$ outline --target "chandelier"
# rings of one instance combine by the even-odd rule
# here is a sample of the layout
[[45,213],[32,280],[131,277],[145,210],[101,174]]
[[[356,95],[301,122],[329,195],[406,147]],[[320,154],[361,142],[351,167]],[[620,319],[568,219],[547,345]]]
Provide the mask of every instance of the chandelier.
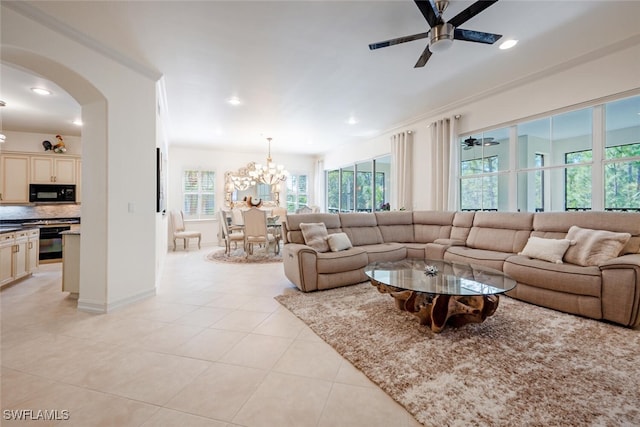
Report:
[[231,175],[231,179],[233,183],[234,189],[241,191],[247,190],[249,188],[255,185],[256,181],[252,178],[248,176]]
[[290,173],[284,169],[284,165],[276,165],[272,160],[270,149],[272,138],[267,138],[269,146],[267,161],[266,165],[256,164],[254,170],[250,171],[250,176],[259,182],[270,185],[273,185],[286,180]]

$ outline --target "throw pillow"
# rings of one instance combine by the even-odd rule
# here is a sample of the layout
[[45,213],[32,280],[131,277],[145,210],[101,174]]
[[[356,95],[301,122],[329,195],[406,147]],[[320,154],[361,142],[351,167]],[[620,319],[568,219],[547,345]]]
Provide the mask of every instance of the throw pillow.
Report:
[[300,228],[302,232],[304,238],[305,244],[313,248],[318,252],[328,252],[330,248],[327,242],[328,233],[326,227],[324,223],[300,223]]
[[576,241],[575,245],[567,250],[564,259],[567,262],[583,266],[597,266],[609,260],[618,256],[631,237],[630,233],[619,233],[603,230],[596,230],[583,228],[576,226],[572,226],[569,230],[566,237],[567,239]]
[[336,252],[352,248],[352,244],[347,234],[343,232],[339,233],[335,233],[328,236],[327,241],[332,252]]
[[573,242],[567,239],[553,239],[541,238],[532,236],[528,240],[524,250],[518,254],[558,264],[563,264],[562,258],[569,247]]

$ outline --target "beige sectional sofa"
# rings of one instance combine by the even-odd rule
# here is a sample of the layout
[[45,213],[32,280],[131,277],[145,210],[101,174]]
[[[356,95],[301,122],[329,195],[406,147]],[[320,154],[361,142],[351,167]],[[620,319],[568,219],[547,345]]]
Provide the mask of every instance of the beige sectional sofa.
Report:
[[[406,258],[441,259],[485,265],[505,272],[517,281],[518,286],[507,295],[535,304],[570,313],[596,319],[601,319],[632,327],[640,325],[640,214],[624,212],[563,212],[541,213],[409,211],[332,214],[289,214],[283,226],[283,253],[285,276],[300,289],[306,292],[356,284],[368,280],[363,270],[367,264],[376,261],[392,261]],[[596,265],[578,265],[566,262],[555,263],[519,254],[528,244],[530,237],[549,239],[565,239],[572,226],[618,233],[628,233],[630,237],[618,255]],[[334,252],[319,252],[306,244],[301,225],[324,223],[328,234],[345,233],[352,244],[351,248]]]

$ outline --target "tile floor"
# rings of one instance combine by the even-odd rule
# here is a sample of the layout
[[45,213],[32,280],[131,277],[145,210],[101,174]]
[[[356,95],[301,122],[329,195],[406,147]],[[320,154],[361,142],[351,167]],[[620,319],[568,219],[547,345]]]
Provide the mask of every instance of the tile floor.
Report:
[[[282,264],[224,264],[205,261],[204,256],[214,248],[168,253],[156,296],[106,315],[77,312],[74,301],[61,291],[61,264],[43,265],[33,277],[1,291],[1,335],[0,340],[2,425],[123,426],[296,426],[403,426],[412,427],[421,426],[407,412],[312,332],[308,327],[275,301],[272,296],[295,291],[283,274]],[[37,418],[38,410],[57,410],[58,419],[70,415],[68,420],[49,421],[33,420],[28,422],[11,420],[9,410],[33,410],[31,418]]]

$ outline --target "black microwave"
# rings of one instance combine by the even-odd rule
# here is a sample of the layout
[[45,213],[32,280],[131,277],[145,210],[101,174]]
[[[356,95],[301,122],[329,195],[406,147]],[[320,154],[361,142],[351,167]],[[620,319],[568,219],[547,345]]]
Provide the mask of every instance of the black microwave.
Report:
[[39,203],[74,203],[76,200],[76,185],[52,184],[30,184],[29,189],[29,201]]

